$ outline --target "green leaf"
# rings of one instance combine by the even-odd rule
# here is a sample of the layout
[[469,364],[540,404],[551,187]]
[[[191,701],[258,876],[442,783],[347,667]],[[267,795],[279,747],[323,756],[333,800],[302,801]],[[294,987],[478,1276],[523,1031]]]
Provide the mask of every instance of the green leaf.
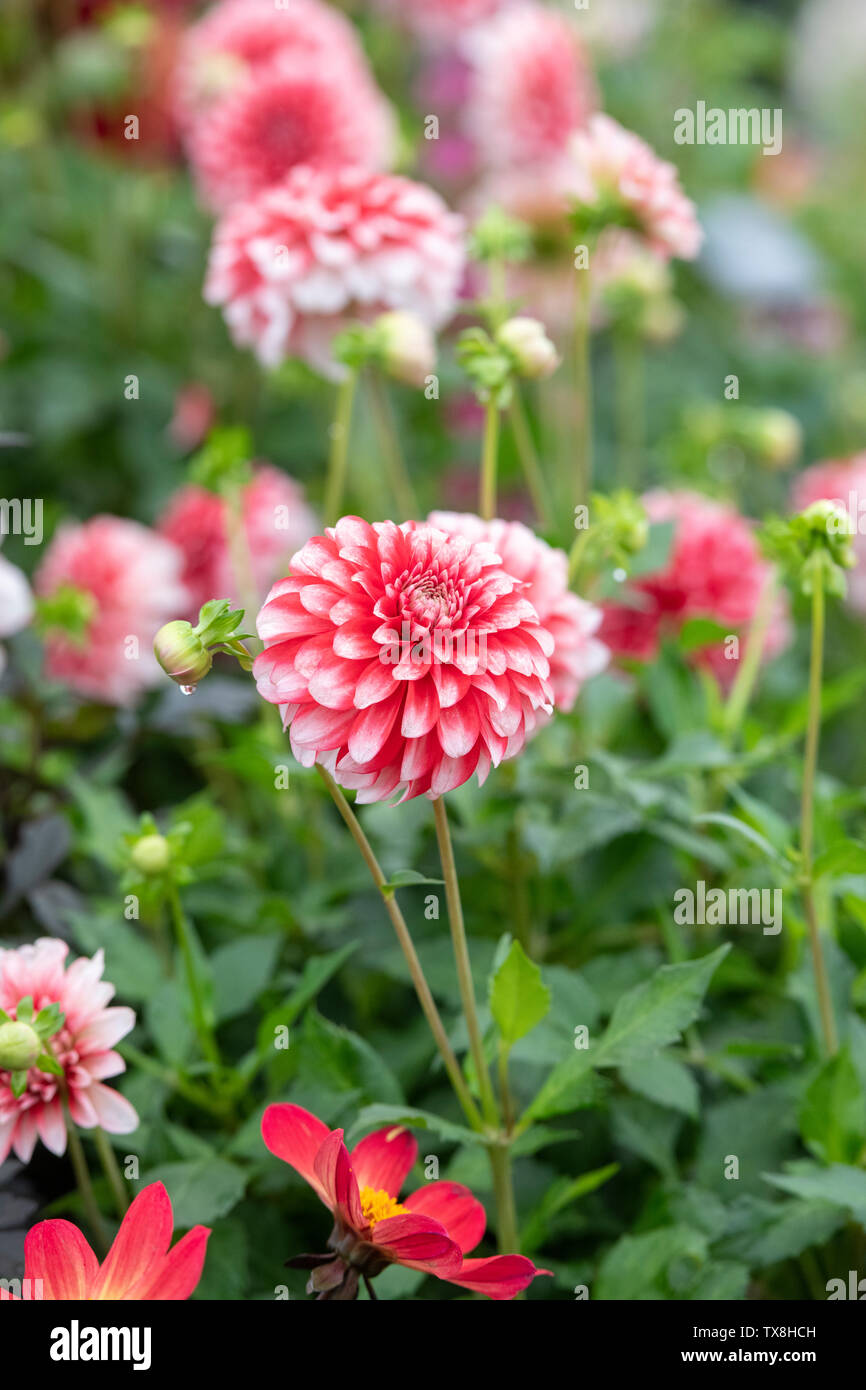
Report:
[[806,1162],[789,1165],[789,1170],[783,1174],[762,1174],[766,1181],[786,1192],[810,1200],[824,1201],[849,1211],[860,1224],[866,1223],[866,1172],[848,1165],[834,1164],[824,1168]]
[[856,1069],[846,1049],[826,1061],[806,1092],[799,1119],[801,1132],[807,1145],[818,1158],[827,1163],[857,1164],[866,1146],[866,1098]]
[[161,1181],[165,1184],[172,1202],[175,1228],[188,1229],[197,1224],[213,1225],[232,1210],[243,1197],[247,1177],[241,1168],[223,1158],[205,1157],[193,1161],[163,1164],[142,1177],[139,1190],[152,1181]]
[[662,1106],[679,1111],[691,1117],[698,1115],[699,1091],[691,1071],[681,1062],[667,1054],[660,1053],[646,1057],[639,1057],[624,1065],[621,1071],[622,1082],[632,1090]]
[[671,1226],[634,1236],[627,1235],[620,1238],[604,1256],[592,1291],[594,1298],[602,1300],[638,1301],[668,1299],[674,1296],[673,1278],[681,1293],[687,1285],[687,1270],[696,1281],[707,1258],[707,1240],[701,1232],[682,1226]]
[[521,1039],[542,1021],[550,1009],[551,993],[542,980],[540,968],[527,957],[520,943],[516,939],[493,977],[490,993],[490,1008],[504,1044],[510,1046]]
[[272,935],[245,935],[215,951],[210,960],[214,991],[214,1008],[217,1021],[240,1016],[250,1007],[271,979],[281,945],[279,937]]
[[814,878],[866,873],[866,846],[856,841],[844,838],[837,841],[816,858],[814,866]]
[[391,896],[400,888],[421,885],[428,885],[441,886],[445,881],[441,879],[427,877],[416,871],[409,869],[402,869],[394,872],[389,880],[381,886],[381,892],[387,896]]
[[746,822],[735,817],[721,813],[707,813],[694,817],[693,823],[716,825],[728,829],[749,842],[772,862],[778,864],[785,864],[783,858],[770,843],[767,839]]
[[696,617],[687,620],[680,629],[677,636],[677,640],[680,650],[687,653],[699,650],[712,644],[717,644],[724,641],[731,633],[730,626],[726,627],[707,617]]
[[727,944],[701,959],[661,967],[653,978],[632,990],[618,1002],[606,1031],[596,1049],[593,1058],[595,1065],[622,1065],[674,1042],[699,1014],[705,993],[713,973],[730,948]]
[[463,1126],[452,1122],[434,1113],[405,1106],[376,1103],[366,1106],[360,1112],[348,1136],[350,1140],[374,1129],[392,1126],[403,1126],[431,1131],[446,1140],[460,1144],[480,1144],[484,1142],[482,1135]]

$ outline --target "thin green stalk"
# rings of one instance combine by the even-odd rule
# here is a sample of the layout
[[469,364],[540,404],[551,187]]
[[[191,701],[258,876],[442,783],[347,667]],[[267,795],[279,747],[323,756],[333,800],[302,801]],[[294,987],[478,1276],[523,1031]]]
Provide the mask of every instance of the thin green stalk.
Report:
[[325,524],[332,525],[339,519],[346,483],[351,422],[358,377],[357,369],[350,369],[337,388],[335,415],[330,432],[330,447],[324,506]]
[[192,1006],[194,1027],[205,1058],[216,1066],[221,1066],[221,1060],[213,1030],[209,1021],[199,985],[192,944],[186,917],[176,885],[172,884],[169,889],[168,900],[174,927],[184,963],[186,978]]
[[495,517],[497,505],[497,480],[499,421],[499,410],[494,401],[487,402],[483,437],[480,482],[479,509],[482,519],[491,520]]
[[584,527],[578,531],[569,553],[569,584],[574,586],[578,578],[585,551],[589,540],[589,527]]
[[434,1038],[453,1088],[469,1123],[477,1130],[483,1129],[483,1121],[455,1056],[425,976],[407,925],[392,889],[386,888],[387,880],[360,824],[342,791],[328,771],[317,763],[317,770],[334,801],[338,811],[358,846],[375,884],[380,892],[387,912],[397,935],[421,1007]]
[[113,1148],[104,1131],[101,1127],[97,1127],[92,1133],[98,1154],[113,1194],[119,1218],[122,1220],[129,1206],[127,1189],[119,1168]]
[[616,387],[616,411],[619,464],[619,481],[624,486],[636,487],[639,481],[641,456],[645,446],[645,425],[646,403],[643,343],[637,333],[628,325],[619,325],[614,332],[614,344]]
[[590,343],[590,272],[588,268],[577,271],[574,326],[575,386],[575,468],[574,472],[575,504],[587,503],[592,483],[592,393]]
[[825,614],[825,595],[819,575],[813,586],[808,710],[801,803],[800,839],[801,843],[801,878],[804,909],[809,931],[820,1015],[826,1053],[831,1057],[838,1052],[838,1038],[832,1000],[814,898],[814,790],[820,736]]
[[776,601],[776,580],[771,576],[764,585],[749,628],[744,654],[741,660],[725,706],[723,718],[724,729],[729,739],[733,739],[739,731],[751,698],[759,672],[767,634]]
[[379,373],[375,368],[370,368],[366,375],[373,418],[393,498],[402,519],[419,517],[418,501],[411,482],[399,439],[385,385]]
[[499,1144],[493,1144],[488,1147],[488,1151],[494,1183],[494,1197],[497,1214],[497,1228],[498,1246],[500,1253],[519,1253],[517,1217],[514,1193],[510,1146],[506,1140]]
[[124,1042],[118,1049],[122,1057],[138,1069],[159,1079],[171,1089],[176,1091],[192,1104],[219,1118],[225,1118],[229,1108],[227,1104],[222,1103],[207,1091],[128,1043]]
[[514,380],[509,413],[515,444],[538,521],[545,530],[549,529],[552,523],[551,509],[546,485],[537,451],[527,419],[519,384]]
[[481,1107],[486,1123],[495,1125],[498,1119],[496,1103],[485,1055],[473,983],[456,867],[444,799],[438,796],[433,802],[437,840],[445,885],[447,905],[459,987],[467,1028],[470,1051],[476,1072],[481,1099]]
[[96,1244],[102,1257],[107,1253],[108,1245],[98,1205],[95,1196],[82,1144],[75,1125],[70,1115],[67,1096],[64,1089],[62,1100],[68,1139],[68,1149],[86,1218]]

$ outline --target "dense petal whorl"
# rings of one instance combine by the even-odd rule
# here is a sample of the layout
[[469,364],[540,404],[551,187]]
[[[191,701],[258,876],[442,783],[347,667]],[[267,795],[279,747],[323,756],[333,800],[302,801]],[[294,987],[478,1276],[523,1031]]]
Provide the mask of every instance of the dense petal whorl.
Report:
[[275,366],[288,356],[298,356],[330,375],[340,374],[330,351],[334,335],[355,319],[370,321],[387,310],[407,309],[435,329],[445,323],[455,310],[465,261],[463,223],[431,188],[400,177],[372,173],[359,168],[324,169],[305,166],[294,169],[280,184],[229,212],[216,228],[205,288],[207,302],[221,306],[236,344],[252,347],[263,365]]
[[266,647],[253,666],[261,696],[282,708],[295,756],[304,766],[322,762],[342,785],[357,790],[359,801],[378,801],[391,795],[436,797],[477,775],[482,782],[491,767],[516,754],[553,702],[549,660],[556,642],[527,595],[529,584],[505,570],[489,542],[474,542],[425,523],[373,524],[348,516],[308,543],[292,560],[290,575],[276,584],[258,617],[258,632]]

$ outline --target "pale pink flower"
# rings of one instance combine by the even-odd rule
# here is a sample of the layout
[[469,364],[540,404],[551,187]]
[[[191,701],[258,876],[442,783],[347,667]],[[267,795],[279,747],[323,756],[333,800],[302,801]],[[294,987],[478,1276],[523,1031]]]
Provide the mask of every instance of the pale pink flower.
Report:
[[552,710],[549,658],[556,644],[525,593],[525,585],[504,569],[489,543],[473,542],[426,524],[381,522],[373,526],[358,518],[345,517],[293,557],[289,577],[276,583],[258,617],[258,632],[266,647],[253,666],[260,695],[281,707],[295,757],[305,766],[322,763],[341,785],[356,789],[361,802],[379,801],[394,793],[435,798],[477,775],[483,782],[491,767],[518,753],[542,716]]
[[273,582],[285,568],[291,555],[317,531],[317,519],[305,500],[302,487],[286,474],[269,465],[257,466],[250,482],[242,489],[240,503],[243,531],[233,562],[230,540],[230,505],[222,496],[194,484],[182,488],[172,498],[158,523],[158,531],[181,550],[184,560],[182,579],[190,597],[186,616],[197,617],[200,607],[211,598],[229,598],[236,607],[245,601],[239,589],[235,568],[249,563],[251,579],[260,602]]
[[[741,654],[762,593],[774,574],[771,564],[762,556],[750,522],[730,506],[693,492],[656,490],[642,498],[651,523],[675,523],[671,548],[664,568],[630,582],[633,598],[626,603],[605,603],[600,636],[614,654],[645,661],[654,659],[664,635],[675,635],[689,619],[709,618],[739,637]],[[762,652],[764,661],[776,656],[791,640],[786,594],[779,588]],[[696,662],[713,672],[722,685],[729,685],[741,657],[728,656],[723,641],[707,645],[694,654]]]
[[193,125],[187,141],[188,155],[204,202],[220,211],[278,184],[293,168],[306,164],[330,168],[354,164],[367,169],[380,169],[390,164],[393,146],[393,121],[389,105],[368,75],[348,65],[313,63],[299,55],[279,56],[232,92]]
[[[33,598],[29,584],[23,572],[0,555],[0,638],[10,637],[25,628],[31,620],[34,609]],[[6,656],[4,648],[0,645],[0,675],[5,668]]]
[[465,32],[468,27],[474,25],[507,7],[509,0],[376,0],[377,6],[391,17],[403,24],[421,39],[437,44],[453,42]]
[[341,374],[331,352],[333,337],[353,320],[370,321],[388,309],[407,309],[437,329],[454,313],[464,266],[463,223],[429,187],[402,178],[351,168],[331,170],[303,166],[293,170],[279,186],[230,211],[216,228],[205,288],[207,302],[220,305],[236,344],[253,348],[263,365],[274,367],[288,356],[299,356],[330,376]]
[[184,557],[168,540],[134,521],[101,514],[82,524],[60,525],[35,576],[35,589],[42,598],[70,589],[84,622],[73,636],[57,627],[49,630],[45,643],[45,665],[48,676],[62,681],[86,697],[119,705],[131,704],[141,691],[160,682],[163,678],[152,652],[153,636],[162,625],[187,607],[188,597],[180,576]]
[[536,167],[566,152],[571,135],[583,125],[596,105],[596,92],[590,69],[573,25],[562,15],[540,5],[528,3],[507,9],[469,34],[464,47],[474,70],[466,116],[468,131],[475,140],[482,160],[495,167]]
[[848,516],[852,529],[851,542],[857,562],[855,568],[847,573],[847,601],[852,609],[860,613],[866,613],[866,450],[843,460],[830,460],[821,462],[803,471],[795,480],[792,497],[792,509],[799,512],[818,500],[828,500],[836,502]]
[[[31,945],[0,951],[0,1007],[14,1020],[20,1001],[32,997],[34,1014],[55,1003],[65,1016],[61,1029],[46,1044],[62,1067],[73,1122],[85,1130],[98,1126],[110,1133],[127,1134],[138,1126],[138,1115],[123,1095],[102,1083],[126,1070],[122,1057],[111,1049],[135,1026],[135,1011],[126,1007],[107,1007],[115,992],[112,985],[102,980],[104,961],[101,949],[92,958],[80,957],[66,968],[67,944],[59,939],[43,938]],[[32,1067],[27,1074],[27,1086],[20,1098],[12,1095],[10,1073],[0,1070],[0,1164],[12,1150],[22,1162],[29,1162],[38,1138],[55,1154],[63,1154],[67,1145],[59,1077]]]
[[654,250],[663,256],[693,259],[700,249],[702,235],[694,205],[682,191],[675,166],[660,159],[646,142],[605,114],[591,116],[587,128],[573,135],[571,147],[576,179],[574,189],[577,201],[592,206],[611,203],[619,206]]
[[360,72],[368,72],[366,59],[352,23],[332,6],[316,0],[282,0],[278,7],[274,0],[223,0],[206,11],[200,20],[187,29],[174,76],[174,102],[179,125],[187,131],[217,102],[263,71],[278,55],[299,57],[310,65],[349,66]]
[[565,552],[550,546],[522,523],[499,520],[485,522],[474,514],[434,511],[428,518],[428,523],[452,535],[462,535],[472,543],[489,542],[505,570],[525,585],[524,594],[534,608],[540,621],[554,638],[554,647],[549,656],[549,680],[556,708],[566,712],[572,709],[582,685],[605,668],[609,659],[608,648],[595,636],[602,622],[602,611],[568,589],[568,561]]

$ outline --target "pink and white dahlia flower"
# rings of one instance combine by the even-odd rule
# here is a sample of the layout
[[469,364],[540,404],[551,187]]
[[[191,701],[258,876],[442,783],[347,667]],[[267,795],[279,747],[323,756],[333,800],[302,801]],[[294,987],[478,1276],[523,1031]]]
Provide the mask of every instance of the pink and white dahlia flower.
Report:
[[564,153],[574,132],[582,127],[596,106],[596,93],[591,71],[573,26],[564,16],[538,4],[526,3],[507,9],[469,34],[464,46],[473,72],[466,119],[468,132],[474,139],[482,162],[497,167],[537,167]]
[[101,949],[90,959],[82,956],[66,967],[67,944],[59,939],[43,938],[31,945],[0,951],[0,1007],[14,1020],[21,1000],[32,999],[34,1013],[56,1003],[64,1015],[63,1027],[46,1044],[63,1070],[63,1079],[32,1066],[27,1073],[27,1087],[18,1098],[12,1092],[10,1072],[0,1070],[0,1164],[12,1150],[22,1162],[29,1162],[38,1138],[55,1154],[63,1154],[67,1145],[60,1086],[65,1084],[72,1121],[84,1129],[99,1126],[110,1133],[128,1134],[138,1126],[138,1115],[123,1096],[102,1082],[125,1071],[125,1063],[112,1046],[133,1029],[136,1014],[128,1007],[107,1007],[115,992],[112,985],[102,980],[104,963]]
[[646,142],[605,114],[591,116],[587,128],[576,133],[571,140],[571,157],[574,163],[575,180],[574,189],[577,200],[591,206],[618,207],[656,252],[663,256],[693,259],[700,249],[702,234],[694,205],[682,191],[675,166],[660,159]]
[[856,567],[847,574],[847,602],[855,612],[866,613],[866,452],[861,452],[843,460],[831,460],[820,462],[803,471],[795,480],[792,496],[793,510],[799,512],[818,500],[835,501],[848,515],[852,528],[851,543],[856,559]]
[[310,65],[347,66],[366,74],[370,72],[354,26],[332,6],[316,0],[282,0],[278,7],[273,0],[225,0],[211,7],[186,33],[174,76],[174,102],[179,126],[187,131],[218,101],[237,89],[249,78],[255,79],[278,56],[298,56]]
[[[673,522],[675,527],[670,553],[663,569],[633,581],[634,602],[605,604],[600,636],[615,655],[647,661],[655,657],[662,637],[677,632],[689,619],[709,618],[744,638],[766,585],[772,580],[773,568],[761,554],[750,522],[732,507],[691,491],[655,491],[642,498],[651,523]],[[778,654],[790,640],[786,593],[780,588],[761,654],[766,661]],[[740,658],[727,657],[724,643],[714,643],[696,652],[695,661],[711,671],[724,686],[730,683]]]
[[549,656],[549,680],[556,708],[567,712],[572,709],[583,684],[606,667],[609,659],[608,649],[596,635],[603,618],[601,610],[568,589],[568,561],[565,552],[550,546],[522,523],[497,520],[485,522],[475,515],[437,511],[429,516],[427,523],[453,536],[461,535],[471,542],[489,542],[507,572],[525,585],[524,594],[534,608],[541,623],[552,635],[555,644]]
[[60,626],[49,629],[45,643],[45,664],[48,675],[63,682],[86,697],[119,705],[129,705],[142,690],[158,683],[163,677],[152,653],[152,639],[161,625],[187,608],[188,596],[181,580],[182,555],[171,542],[136,522],[102,514],[82,524],[64,524],[58,529],[35,576],[35,589],[41,598],[67,599],[78,615],[78,630],[73,632]]
[[399,791],[405,800],[423,794],[433,799],[467,781],[475,772],[483,782],[491,767],[518,753],[542,716],[553,709],[549,659],[556,641],[525,593],[525,584],[505,569],[489,542],[474,542],[426,523],[374,524],[346,516],[294,556],[289,576],[275,585],[258,617],[258,631],[266,648],[253,665],[260,695],[281,707],[295,756],[305,767],[321,762],[343,786],[356,789],[361,802],[379,801]]
[[[244,601],[237,585],[230,541],[229,501],[197,485],[189,485],[176,492],[157,525],[160,533],[179,548],[184,558],[182,580],[189,594],[188,617],[197,616],[201,606],[211,598],[230,598],[236,607]],[[293,553],[318,529],[315,515],[306,503],[301,486],[287,475],[270,465],[257,466],[250,482],[241,490],[240,503],[246,554],[235,563],[248,561],[253,582],[260,602]]]
[[301,55],[279,56],[218,103],[192,126],[186,147],[203,200],[215,210],[223,210],[279,183],[295,167],[306,164],[330,168],[354,164],[367,169],[382,169],[392,161],[393,121],[389,105],[368,75],[348,65],[313,63]]
[[263,365],[273,367],[289,356],[299,356],[330,376],[341,375],[330,350],[334,336],[354,320],[370,321],[387,310],[408,309],[436,329],[446,322],[455,309],[464,267],[463,223],[430,188],[403,178],[350,167],[331,170],[304,166],[294,169],[278,186],[231,210],[217,226],[204,291],[208,303],[220,305],[236,344],[252,347]]

